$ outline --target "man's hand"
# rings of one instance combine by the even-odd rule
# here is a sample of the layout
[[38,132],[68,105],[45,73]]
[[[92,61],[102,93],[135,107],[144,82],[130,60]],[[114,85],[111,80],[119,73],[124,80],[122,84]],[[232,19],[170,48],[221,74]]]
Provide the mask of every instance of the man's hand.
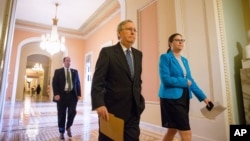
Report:
[[60,95],[55,95],[54,98],[55,101],[59,101],[60,99]]
[[99,117],[100,119],[100,117],[107,121],[109,120],[109,114],[107,109],[106,106],[100,106],[102,107],[98,107],[96,110]]

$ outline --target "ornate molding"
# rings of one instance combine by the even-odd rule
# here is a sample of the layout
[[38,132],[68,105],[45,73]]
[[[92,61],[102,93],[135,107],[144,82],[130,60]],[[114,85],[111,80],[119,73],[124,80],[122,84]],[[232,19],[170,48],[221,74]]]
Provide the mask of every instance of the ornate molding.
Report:
[[234,122],[233,111],[232,103],[231,99],[232,100],[231,96],[232,94],[230,90],[231,88],[231,84],[229,68],[228,61],[228,54],[226,46],[225,25],[223,15],[223,13],[222,0],[216,0],[216,11],[218,16],[216,17],[218,22],[218,27],[219,35],[218,37],[220,42],[221,52],[223,64],[224,78],[224,82],[226,97],[228,119],[228,123],[231,124],[235,123]]

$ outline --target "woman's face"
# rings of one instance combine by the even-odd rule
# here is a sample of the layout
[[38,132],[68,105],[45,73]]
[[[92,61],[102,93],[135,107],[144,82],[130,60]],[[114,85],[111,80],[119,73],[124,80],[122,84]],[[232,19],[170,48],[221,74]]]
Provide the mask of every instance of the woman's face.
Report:
[[171,44],[171,47],[173,51],[181,51],[183,49],[185,40],[183,39],[181,35],[176,35],[173,40]]

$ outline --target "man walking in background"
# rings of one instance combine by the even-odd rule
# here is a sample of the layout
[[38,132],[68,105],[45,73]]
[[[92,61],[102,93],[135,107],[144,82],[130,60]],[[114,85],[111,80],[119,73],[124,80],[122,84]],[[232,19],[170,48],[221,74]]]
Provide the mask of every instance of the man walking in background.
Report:
[[[70,68],[70,65],[71,61],[70,57],[64,57],[63,60],[64,67],[55,70],[52,82],[53,92],[54,94],[53,101],[57,102],[58,121],[58,125],[60,134],[60,139],[64,139],[64,135],[65,129],[67,132],[68,137],[72,137],[71,131],[71,127],[73,123],[74,119],[76,115],[76,109],[77,103],[81,96],[81,87],[79,78],[78,71],[75,69]],[[67,118],[67,124],[66,121],[66,116]]]

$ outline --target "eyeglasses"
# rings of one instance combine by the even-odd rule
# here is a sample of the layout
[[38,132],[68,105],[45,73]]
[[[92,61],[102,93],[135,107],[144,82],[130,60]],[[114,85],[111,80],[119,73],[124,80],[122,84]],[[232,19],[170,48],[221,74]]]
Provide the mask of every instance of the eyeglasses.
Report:
[[137,30],[133,28],[123,28],[123,30],[125,30],[133,32],[137,32]]
[[181,43],[185,42],[185,39],[174,39],[174,41],[179,42],[183,42]]

